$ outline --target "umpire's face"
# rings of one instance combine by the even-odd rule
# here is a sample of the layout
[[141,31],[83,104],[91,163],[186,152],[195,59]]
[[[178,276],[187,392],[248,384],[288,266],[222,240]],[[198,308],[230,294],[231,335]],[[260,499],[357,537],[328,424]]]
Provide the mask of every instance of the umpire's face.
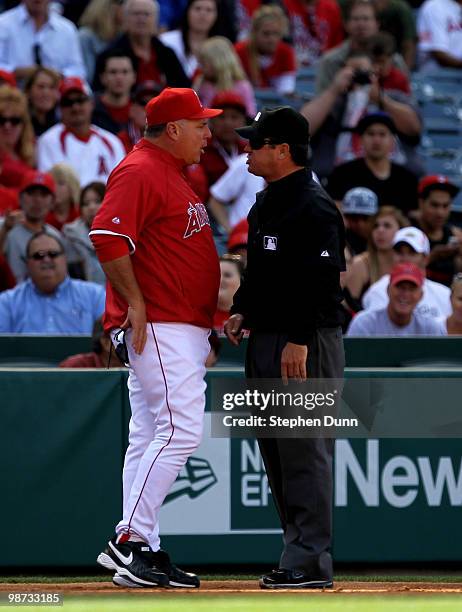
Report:
[[247,163],[249,172],[257,176],[262,176],[268,183],[279,178],[280,167],[289,154],[290,155],[288,144],[273,144],[269,138],[259,142],[253,142],[249,140],[245,148],[247,155]]

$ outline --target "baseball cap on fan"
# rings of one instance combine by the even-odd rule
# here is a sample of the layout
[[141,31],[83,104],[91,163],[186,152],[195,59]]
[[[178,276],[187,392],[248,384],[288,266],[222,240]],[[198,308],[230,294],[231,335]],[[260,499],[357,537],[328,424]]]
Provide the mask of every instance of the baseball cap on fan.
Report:
[[342,213],[350,215],[359,215],[374,216],[378,211],[378,199],[376,194],[370,189],[363,187],[356,187],[347,191],[344,196],[342,203]]
[[77,92],[83,94],[88,97],[92,96],[91,95],[91,91],[87,84],[83,80],[78,77],[64,77],[61,81],[59,87],[59,92],[62,99],[66,97],[70,92]]
[[447,176],[441,175],[429,175],[424,177],[419,181],[418,188],[418,193],[421,198],[426,198],[431,191],[437,189],[447,191],[453,199],[459,192],[459,187],[450,181]]
[[390,286],[394,286],[403,281],[407,281],[411,282],[420,288],[424,284],[425,278],[423,271],[417,265],[410,263],[400,263],[393,267],[390,273]]
[[187,88],[171,88],[167,87],[157,96],[150,100],[146,107],[146,121],[148,126],[161,125],[166,123],[183,119],[190,120],[206,119],[214,117],[222,113],[222,109],[207,108],[203,106],[197,94],[193,89]]
[[20,194],[21,193],[32,187],[42,187],[48,190],[51,194],[55,195],[56,189],[55,182],[52,175],[34,170],[25,174],[20,190]]
[[283,144],[281,143],[293,144],[308,145],[310,140],[309,131],[309,124],[306,118],[289,106],[285,106],[272,109],[264,109],[257,113],[252,125],[236,129],[236,131],[241,137],[250,141],[249,143],[252,147],[252,142],[259,143],[263,146],[263,140],[268,139],[274,144]]
[[393,247],[396,247],[398,244],[403,243],[407,244],[417,253],[426,254],[426,255],[430,253],[430,244],[427,236],[419,229],[415,227],[405,227],[397,231],[393,239]]

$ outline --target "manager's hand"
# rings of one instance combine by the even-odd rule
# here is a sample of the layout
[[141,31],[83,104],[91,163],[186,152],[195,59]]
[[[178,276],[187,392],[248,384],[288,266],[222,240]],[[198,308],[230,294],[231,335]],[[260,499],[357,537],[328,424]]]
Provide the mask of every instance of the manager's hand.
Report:
[[228,339],[234,346],[238,346],[242,340],[243,334],[242,327],[244,319],[243,315],[236,313],[227,320],[224,325],[224,331]]
[[288,341],[282,352],[281,359],[281,375],[284,386],[288,384],[288,379],[293,379],[300,382],[305,382],[307,377],[306,363],[308,355],[308,347],[305,345],[300,345],[289,342]]

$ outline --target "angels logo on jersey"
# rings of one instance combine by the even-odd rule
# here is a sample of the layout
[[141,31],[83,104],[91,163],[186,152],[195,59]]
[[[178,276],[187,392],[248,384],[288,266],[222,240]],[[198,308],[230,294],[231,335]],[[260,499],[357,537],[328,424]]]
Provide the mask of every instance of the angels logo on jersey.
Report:
[[193,204],[189,201],[188,212],[187,210],[189,216],[184,238],[189,238],[192,234],[196,232],[200,232],[204,225],[210,225],[209,218],[205,206],[201,203],[197,203]]

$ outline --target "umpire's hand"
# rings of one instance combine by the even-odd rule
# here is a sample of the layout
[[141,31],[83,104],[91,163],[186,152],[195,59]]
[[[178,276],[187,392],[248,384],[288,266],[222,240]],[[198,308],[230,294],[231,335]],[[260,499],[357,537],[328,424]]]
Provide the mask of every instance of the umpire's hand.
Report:
[[308,354],[308,347],[305,345],[300,345],[289,342],[288,341],[282,352],[281,359],[281,375],[284,386],[288,384],[288,379],[293,379],[300,382],[305,382],[307,377],[306,365]]
[[243,315],[236,313],[227,320],[224,325],[224,331],[229,341],[235,346],[239,345],[243,336],[242,326],[244,319]]

